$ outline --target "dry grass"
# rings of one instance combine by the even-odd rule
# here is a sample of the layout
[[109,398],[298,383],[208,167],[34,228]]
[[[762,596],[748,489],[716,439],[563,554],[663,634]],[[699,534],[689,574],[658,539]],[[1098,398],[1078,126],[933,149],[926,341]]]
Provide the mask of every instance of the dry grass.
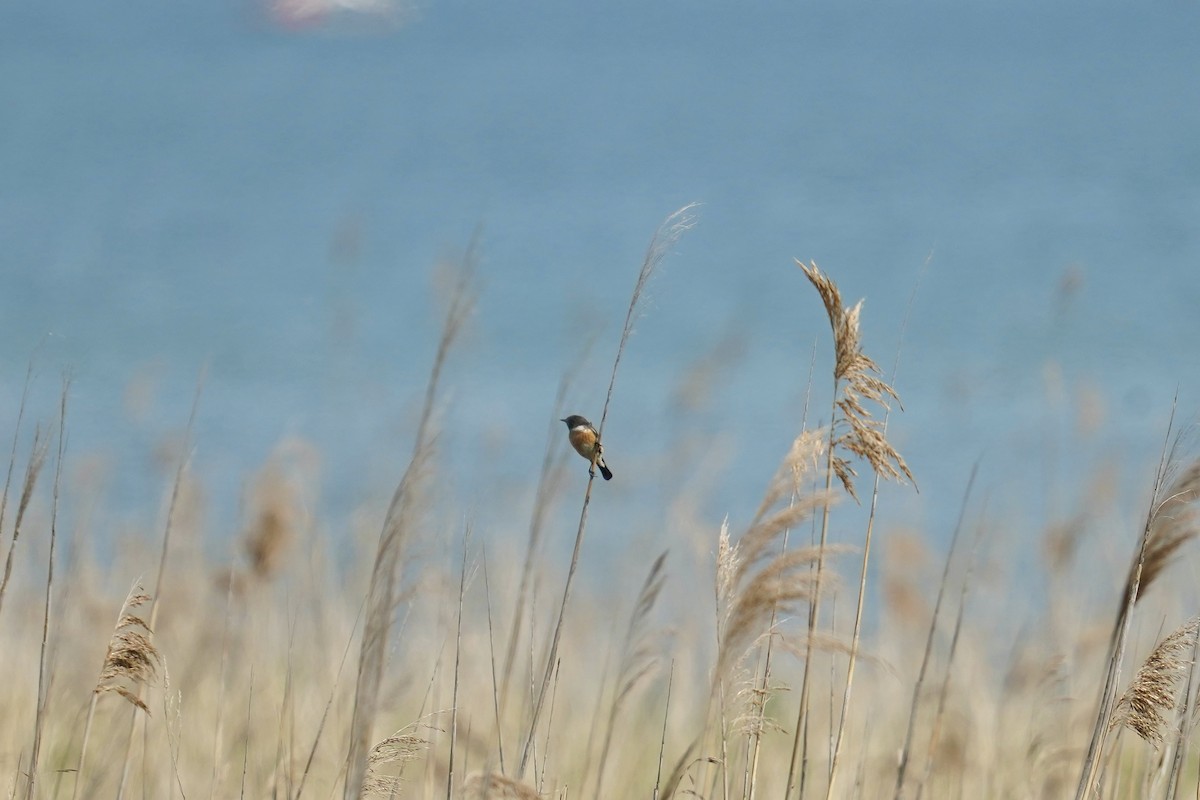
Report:
[[[972,495],[963,510],[963,530],[989,534],[972,557],[937,553],[948,532],[904,533],[889,525],[886,497],[879,499],[877,575],[866,578],[868,533],[849,522],[864,466],[883,479],[914,479],[878,415],[897,398],[861,349],[861,305],[846,308],[832,279],[808,266],[834,333],[830,426],[801,429],[776,469],[762,465],[762,497],[745,498],[747,522],[724,523],[696,512],[705,472],[680,476],[655,523],[654,549],[631,548],[624,566],[583,583],[565,616],[557,592],[571,567],[539,556],[542,538],[569,538],[575,514],[562,511],[563,467],[552,442],[542,471],[509,500],[528,504],[529,525],[496,526],[491,507],[475,510],[466,542],[462,507],[432,453],[444,370],[471,307],[469,296],[452,294],[445,329],[426,387],[409,471],[390,497],[373,497],[348,518],[322,518],[316,452],[292,440],[247,479],[244,499],[206,496],[179,460],[161,480],[169,524],[121,530],[104,515],[89,515],[80,536],[116,541],[102,556],[51,554],[51,531],[66,532],[87,500],[65,450],[58,495],[39,478],[53,438],[15,419],[0,531],[6,574],[0,589],[0,797],[114,797],[244,797],[681,798],[889,797],[1061,798],[1080,780],[1084,795],[1111,798],[1195,796],[1199,763],[1189,743],[1197,713],[1197,597],[1186,570],[1200,496],[1200,469],[1182,446],[1169,453],[1158,476],[1123,476],[1154,495],[1143,525],[1131,533],[1118,512],[1086,497],[1079,511],[1045,522],[1045,570],[1016,574],[998,543],[1018,539]],[[243,520],[232,566],[227,532],[213,529],[208,506],[241,502]],[[676,217],[653,242],[646,261],[656,265],[685,228]],[[860,557],[850,590],[842,589],[843,562]],[[639,275],[620,349],[647,282]],[[1014,600],[1039,591],[1048,604],[1024,609]],[[159,589],[143,593],[137,579],[157,571]],[[899,776],[897,753],[910,758],[907,776]],[[548,431],[560,414],[547,400]],[[860,602],[860,580],[874,590]]]

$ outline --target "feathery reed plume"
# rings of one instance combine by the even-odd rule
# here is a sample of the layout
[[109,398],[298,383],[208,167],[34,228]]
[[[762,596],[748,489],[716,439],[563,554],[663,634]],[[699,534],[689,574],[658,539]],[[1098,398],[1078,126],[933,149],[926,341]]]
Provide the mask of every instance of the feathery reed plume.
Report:
[[[603,432],[613,393],[619,365],[633,326],[639,304],[650,278],[683,234],[695,224],[691,211],[695,204],[690,204],[669,215],[659,227],[653,237],[636,280],[613,364],[610,380],[598,428],[598,439],[602,439]],[[542,678],[535,691],[535,699],[521,758],[518,774],[523,775],[529,760],[540,716],[558,657],[558,651],[565,613],[584,538],[594,476],[592,470],[585,492],[571,560]]]
[[798,494],[801,489],[804,478],[818,467],[820,461],[825,452],[826,433],[820,429],[803,431],[794,440],[788,453],[780,464],[768,485],[767,489],[753,518],[754,523],[761,521],[764,515],[784,498]]
[[[857,501],[854,479],[858,475],[850,459],[856,458],[867,462],[877,476],[891,480],[916,483],[902,456],[887,440],[883,420],[874,419],[863,403],[869,400],[889,411],[891,401],[900,402],[896,391],[881,378],[878,365],[862,351],[860,328],[862,300],[850,308],[845,308],[838,286],[813,263],[795,261],[822,298],[832,330],[835,357],[833,375],[832,408],[826,455],[826,491],[831,489],[833,476],[837,477],[846,492]],[[807,761],[807,720],[810,690],[810,659],[805,658],[789,772],[785,794],[789,795],[795,786],[799,767],[799,791],[803,796]],[[809,607],[808,628],[811,642],[819,622],[825,548],[828,542],[829,510],[827,505],[822,513],[813,603]]]
[[899,397],[893,388],[881,378],[879,366],[862,351],[860,328],[862,300],[849,309],[844,306],[838,287],[828,276],[822,273],[814,262],[807,265],[797,260],[797,264],[817,290],[825,306],[833,333],[835,353],[834,377],[835,383],[835,412],[831,441],[830,458],[834,472],[848,493],[857,500],[853,479],[858,475],[850,461],[842,452],[866,461],[876,473],[886,479],[914,482],[913,476],[899,452],[887,441],[882,420],[875,420],[862,402],[868,399],[888,410],[892,401],[899,403]]
[[418,722],[414,722],[375,744],[367,754],[367,768],[362,788],[362,796],[382,796],[395,797],[399,792],[403,782],[402,776],[386,774],[382,771],[384,767],[394,764],[404,765],[417,759],[428,747],[430,743],[428,739],[416,733],[418,729],[425,726]]
[[160,656],[151,639],[151,632],[146,622],[135,612],[151,599],[136,582],[131,588],[122,605],[88,707],[79,757],[75,772],[75,786],[71,797],[78,798],[83,781],[92,725],[98,699],[102,694],[113,692],[149,715],[149,709],[138,693],[130,691],[128,684],[138,685],[150,682],[156,674]]
[[[717,672],[728,676],[764,634],[782,636],[779,631],[768,629],[767,623],[774,611],[782,616],[795,615],[801,607],[814,601],[816,588],[815,576],[808,570],[820,556],[820,547],[804,547],[783,552],[766,562],[754,574],[736,582],[732,602],[726,611],[725,629],[718,656]],[[829,546],[826,554],[846,552],[847,548],[840,546]],[[808,515],[799,511],[794,518],[794,523],[798,523]],[[740,572],[746,572],[745,567],[753,562],[742,560]]]
[[134,612],[151,599],[136,583],[127,596],[112,635],[100,674],[93,692],[94,697],[113,691],[146,713],[151,713],[143,700],[126,688],[125,683],[146,684],[154,680],[161,657],[151,639],[149,624]]
[[297,441],[289,441],[280,446],[254,478],[249,497],[250,519],[245,530],[242,545],[249,562],[250,573],[257,581],[269,581],[278,573],[304,522],[305,510],[303,485],[313,482],[304,480],[302,473],[310,471],[315,463],[315,454],[309,446]]
[[[803,659],[815,649],[842,649],[834,638],[808,632],[809,650],[796,647],[775,625],[776,616],[795,615],[803,605],[812,606],[817,588],[812,566],[826,554],[818,547],[781,550],[772,557],[773,546],[783,534],[835,500],[828,491],[819,491],[798,497],[776,511],[771,509],[787,492],[779,487],[789,481],[794,489],[801,487],[824,451],[824,437],[803,434],[796,439],[766,490],[766,496],[752,523],[735,544],[731,541],[727,522],[722,525],[718,538],[716,562],[717,656],[704,726],[682,753],[663,788],[662,797],[673,797],[686,773],[695,763],[693,758],[707,734],[715,699],[721,718],[722,745],[725,749],[725,698],[731,685],[737,681],[746,658],[763,640],[776,639]],[[752,702],[749,713],[738,715],[736,726],[751,737],[758,736],[768,725],[757,706],[766,702],[765,690],[741,693],[741,698]],[[728,770],[727,757],[713,761]],[[832,553],[846,548],[833,548]]]
[[29,776],[26,788],[27,800],[35,798],[35,788],[51,678],[48,666],[48,650],[50,622],[52,614],[52,603],[57,535],[57,523],[62,470],[66,443],[66,423],[67,401],[70,383],[69,375],[64,375],[61,389],[58,440],[51,508],[49,547],[45,588],[44,611],[39,661],[38,689],[33,742],[30,759]]
[[1142,560],[1140,580],[1135,581],[1132,572],[1137,568],[1137,564],[1131,565],[1131,573],[1126,583],[1127,591],[1135,591],[1135,602],[1140,599],[1171,562],[1181,547],[1200,533],[1200,518],[1194,503],[1200,496],[1200,459],[1192,462],[1176,476],[1152,512]]
[[469,776],[464,784],[464,796],[473,800],[538,800],[541,796],[538,791],[529,785],[507,777],[499,773],[476,773]]
[[348,800],[358,797],[367,776],[370,737],[381,688],[384,664],[396,598],[398,575],[402,552],[412,523],[414,498],[431,456],[433,441],[431,421],[442,371],[452,346],[460,336],[474,307],[474,295],[471,290],[477,260],[476,249],[477,240],[473,240],[461,264],[457,282],[450,297],[437,350],[428,380],[412,458],[392,496],[379,537],[367,596],[367,608],[361,645],[347,759],[347,773],[343,795]]
[[[785,496],[790,497],[790,503],[794,505],[800,496],[800,479],[806,472],[815,471],[824,449],[825,436],[820,430],[812,431],[807,430],[809,396],[812,388],[812,369],[815,365],[816,345],[814,341],[813,357],[807,383],[801,424],[802,432],[794,441],[788,455],[777,470],[754,517],[756,523],[765,513]],[[777,688],[771,685],[774,639],[769,638],[761,654],[761,676],[739,693],[739,700],[747,700],[752,711],[741,725],[747,735],[742,795],[749,800],[754,799],[761,753],[762,733],[779,726],[766,718],[767,701]],[[784,551],[789,548],[789,534],[785,530],[781,546]],[[769,624],[773,628],[778,613],[776,609]]]
[[1108,724],[1109,732],[1123,724],[1156,749],[1160,748],[1164,741],[1164,729],[1167,722],[1162,714],[1175,708],[1178,687],[1189,666],[1190,660],[1186,655],[1193,645],[1192,640],[1200,627],[1200,616],[1189,620],[1161,641],[1150,654],[1140,668],[1129,686],[1118,701]]
[[31,501],[38,477],[43,467],[50,442],[43,440],[40,426],[35,428],[31,452],[26,468],[22,491],[18,501],[12,536],[5,561],[3,577],[0,581],[0,613],[3,609],[3,602],[12,572],[15,550],[20,537],[23,522]]
[[617,717],[624,703],[642,679],[648,675],[654,665],[653,640],[649,639],[645,626],[665,581],[664,567],[667,555],[665,550],[653,562],[640,591],[628,624],[621,650],[615,696],[611,705],[597,769],[597,783],[594,795],[598,800],[605,796],[602,789],[607,759],[609,754]]
[[1115,712],[1116,693],[1135,606],[1148,585],[1159,576],[1182,545],[1195,536],[1197,520],[1191,505],[1200,495],[1200,460],[1195,460],[1180,471],[1180,452],[1184,445],[1184,434],[1173,435],[1175,406],[1173,404],[1162,453],[1155,478],[1150,506],[1124,587],[1108,648],[1108,661],[1091,737],[1076,790],[1075,800],[1085,800],[1093,791],[1112,717]]

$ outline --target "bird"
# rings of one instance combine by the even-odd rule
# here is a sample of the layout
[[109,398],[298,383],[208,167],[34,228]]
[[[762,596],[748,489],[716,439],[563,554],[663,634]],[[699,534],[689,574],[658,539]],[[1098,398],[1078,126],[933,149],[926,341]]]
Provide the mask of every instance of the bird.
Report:
[[598,433],[594,426],[584,417],[576,414],[561,419],[566,425],[569,431],[569,442],[578,454],[586,459],[594,466],[599,468],[604,480],[611,480],[613,476],[604,459]]

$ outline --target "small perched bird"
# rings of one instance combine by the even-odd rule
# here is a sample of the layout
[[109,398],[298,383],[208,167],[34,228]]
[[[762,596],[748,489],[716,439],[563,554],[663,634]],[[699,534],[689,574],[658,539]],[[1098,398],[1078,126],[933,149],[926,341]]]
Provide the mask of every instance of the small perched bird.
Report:
[[611,480],[613,475],[607,466],[604,460],[597,430],[587,419],[579,415],[572,415],[561,420],[566,424],[569,430],[569,440],[574,449],[591,464],[599,468],[604,480]]

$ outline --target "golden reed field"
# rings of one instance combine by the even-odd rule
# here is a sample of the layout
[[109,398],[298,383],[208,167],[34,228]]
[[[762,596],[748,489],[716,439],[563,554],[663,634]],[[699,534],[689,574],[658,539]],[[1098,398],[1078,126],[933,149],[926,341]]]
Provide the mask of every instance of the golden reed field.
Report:
[[[881,485],[919,482],[887,435],[889,414],[900,409],[890,378],[860,341],[860,310],[816,264],[797,262],[813,292],[794,301],[825,309],[831,374],[811,376],[814,408],[780,452],[752,519],[739,523],[700,520],[687,486],[663,510],[662,550],[633,552],[619,572],[589,579],[589,513],[604,486],[593,477],[580,497],[565,482],[588,468],[568,447],[559,412],[548,420],[543,470],[529,490],[527,524],[515,530],[490,531],[487,508],[446,520],[431,510],[444,481],[435,452],[444,375],[473,307],[469,257],[449,300],[412,439],[412,457],[389,497],[355,515],[352,531],[338,530],[312,515],[317,454],[301,441],[284,442],[237,498],[209,497],[189,470],[186,441],[164,472],[160,523],[118,536],[107,557],[88,556],[94,489],[67,447],[75,400],[65,379],[58,408],[25,407],[0,430],[11,450],[0,509],[0,798],[686,798],[1172,798],[1200,796],[1196,747],[1198,622],[1183,558],[1196,534],[1200,469],[1183,424],[1163,432],[1162,462],[1134,488],[1145,501],[1135,517],[1114,511],[1102,469],[1076,512],[1017,538],[1029,552],[1006,550],[1003,515],[989,515],[985,494],[964,474],[958,526],[936,551],[924,536],[891,526]],[[602,435],[610,402],[621,393],[620,366],[648,279],[694,222],[687,207],[668,217],[651,241],[625,313],[606,395],[592,419]],[[244,522],[233,558],[204,540],[206,507],[236,503]],[[574,542],[569,558],[548,556],[549,541]]]

